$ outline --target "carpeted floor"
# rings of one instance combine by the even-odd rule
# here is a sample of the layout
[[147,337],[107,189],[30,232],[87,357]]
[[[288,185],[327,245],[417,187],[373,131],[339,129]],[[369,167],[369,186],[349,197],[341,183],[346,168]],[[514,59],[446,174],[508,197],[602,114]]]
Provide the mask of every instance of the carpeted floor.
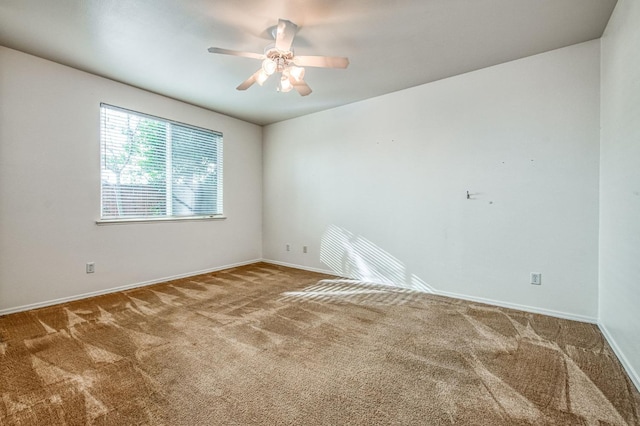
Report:
[[172,425],[256,424],[329,425],[355,424],[458,425],[640,425],[640,397],[596,326],[414,292],[409,290],[357,282],[261,263],[8,316],[0,317],[0,425],[129,425],[133,424]]

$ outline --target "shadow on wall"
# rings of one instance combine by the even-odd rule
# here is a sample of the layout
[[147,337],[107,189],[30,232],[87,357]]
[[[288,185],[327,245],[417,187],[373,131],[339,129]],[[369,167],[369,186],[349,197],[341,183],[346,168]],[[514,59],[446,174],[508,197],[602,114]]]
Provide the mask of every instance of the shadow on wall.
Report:
[[335,225],[330,225],[325,232],[321,241],[320,260],[325,264],[337,275],[344,278],[322,280],[315,284],[299,291],[283,293],[285,300],[300,299],[336,303],[352,303],[364,305],[397,305],[410,302],[417,293],[434,293],[434,289],[421,279],[407,270],[403,263],[365,238]]

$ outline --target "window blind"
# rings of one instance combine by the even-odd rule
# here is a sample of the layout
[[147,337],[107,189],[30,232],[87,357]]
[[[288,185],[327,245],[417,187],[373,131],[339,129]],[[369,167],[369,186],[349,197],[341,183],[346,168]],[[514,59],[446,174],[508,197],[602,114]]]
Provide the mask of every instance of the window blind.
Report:
[[221,215],[223,206],[222,187],[223,142],[221,133],[184,124],[101,103],[101,219],[170,218]]

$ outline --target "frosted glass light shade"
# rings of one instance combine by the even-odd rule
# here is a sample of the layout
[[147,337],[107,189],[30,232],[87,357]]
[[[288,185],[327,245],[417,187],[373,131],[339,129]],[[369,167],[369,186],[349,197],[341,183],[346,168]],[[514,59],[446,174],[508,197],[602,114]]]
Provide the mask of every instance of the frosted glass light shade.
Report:
[[261,87],[264,83],[268,78],[269,76],[262,68],[256,78],[256,81]]
[[293,86],[289,80],[289,78],[285,76],[283,76],[280,82],[279,89],[279,91],[284,92],[288,92],[292,90]]
[[266,58],[262,63],[262,69],[266,74],[268,76],[272,75],[276,70],[277,66],[276,62],[269,58]]
[[290,69],[289,73],[292,78],[297,82],[299,82],[303,80],[305,72],[305,69],[302,67],[292,66]]

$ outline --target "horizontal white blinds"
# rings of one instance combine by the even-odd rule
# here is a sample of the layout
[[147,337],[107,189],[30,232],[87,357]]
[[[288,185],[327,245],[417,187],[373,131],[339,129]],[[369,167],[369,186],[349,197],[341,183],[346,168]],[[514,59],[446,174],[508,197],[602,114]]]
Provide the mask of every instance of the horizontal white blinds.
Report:
[[222,214],[222,134],[212,131],[123,109],[101,103],[101,219],[131,218],[184,217]]

